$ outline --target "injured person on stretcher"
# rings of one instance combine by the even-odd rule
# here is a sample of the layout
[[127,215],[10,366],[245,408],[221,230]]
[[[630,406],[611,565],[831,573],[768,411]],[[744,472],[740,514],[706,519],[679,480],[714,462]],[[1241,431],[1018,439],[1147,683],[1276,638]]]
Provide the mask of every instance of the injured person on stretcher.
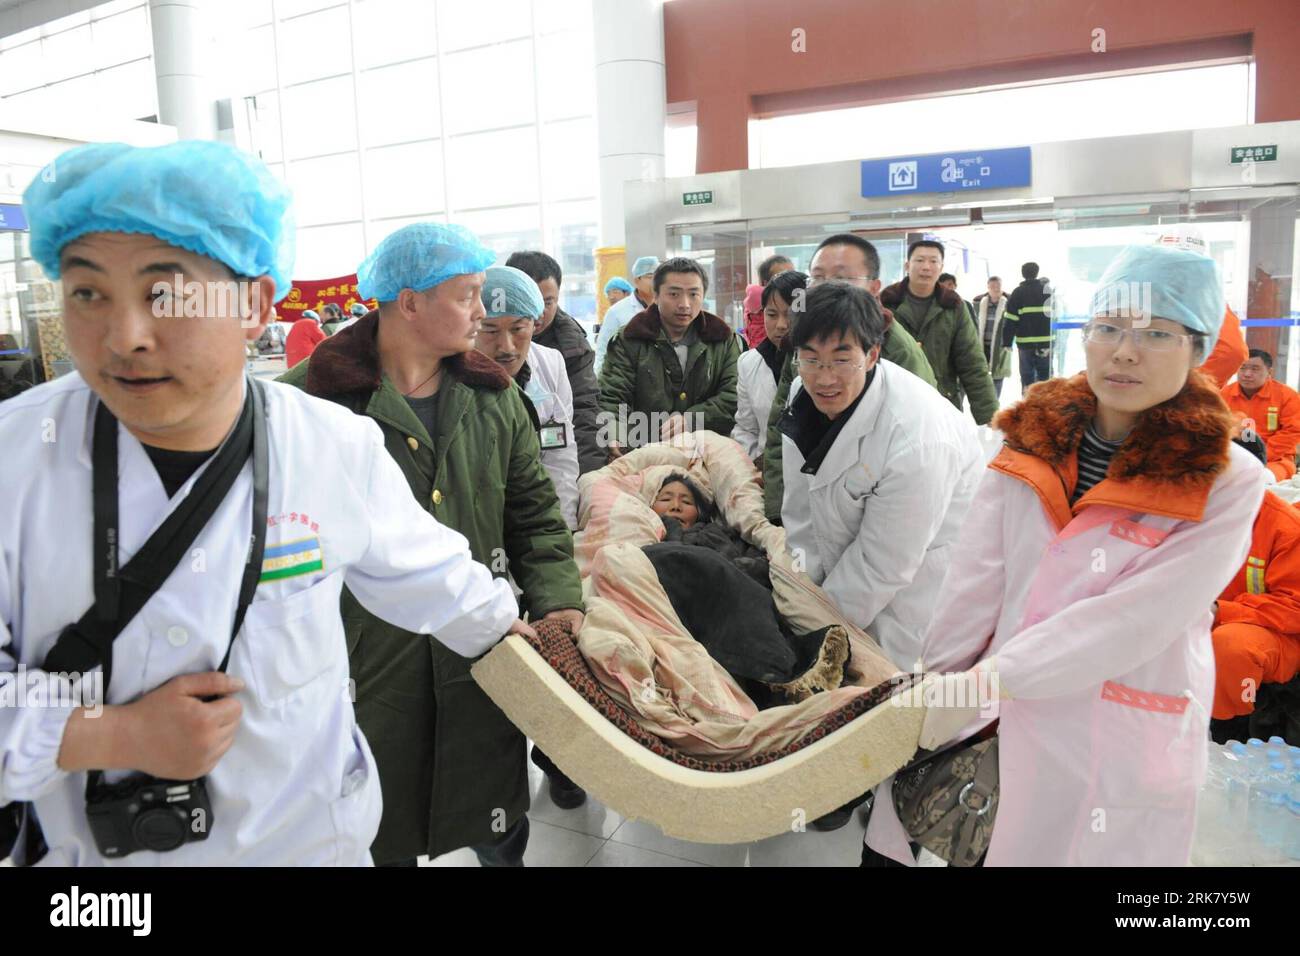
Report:
[[[843,615],[788,548],[784,530],[767,520],[755,466],[737,442],[705,430],[642,447],[580,478],[579,528],[574,540],[587,614],[577,635],[542,623],[536,640],[505,640],[473,667],[474,678],[513,723],[538,744],[563,772],[598,800],[628,819],[648,820],[669,836],[710,843],[748,842],[789,831],[793,815],[811,821],[854,799],[914,756],[925,711],[906,692],[919,675],[900,673],[869,634]],[[697,557],[719,576],[705,581],[697,574],[688,593],[711,604],[671,599],[674,576]],[[778,707],[760,677],[805,679],[803,688]],[[763,660],[756,649],[784,660],[784,668],[750,677],[733,676]],[[797,636],[820,640],[815,664],[805,667]],[[666,545],[685,553],[657,567],[647,550]]]
[[697,485],[684,473],[671,473],[662,484],[651,506],[666,527],[664,541],[643,547],[674,610],[692,636],[731,674],[760,709],[794,702],[841,685],[849,655],[848,637],[841,627],[827,626],[805,633],[795,633],[780,616],[774,603],[767,556],[720,521],[714,521],[711,504]]

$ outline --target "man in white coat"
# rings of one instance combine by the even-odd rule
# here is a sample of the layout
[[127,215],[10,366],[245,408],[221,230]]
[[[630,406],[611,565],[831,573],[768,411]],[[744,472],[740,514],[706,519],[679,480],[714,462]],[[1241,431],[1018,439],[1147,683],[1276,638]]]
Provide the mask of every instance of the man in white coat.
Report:
[[782,349],[792,324],[792,308],[796,303],[801,308],[807,277],[798,271],[788,270],[778,273],[762,290],[761,300],[765,337],[759,345],[742,353],[737,362],[737,409],[732,437],[742,446],[761,472],[763,465],[762,458],[768,434],[768,422],[780,380],[784,355]]
[[643,256],[636,260],[632,268],[634,287],[634,292],[608,309],[602,322],[596,345],[595,371],[598,376],[610,344],[622,328],[640,313],[656,303],[653,285],[653,277],[660,260],[653,256]]
[[813,288],[805,297],[805,311],[791,333],[799,373],[781,419],[784,490],[782,517],[790,550],[848,618],[871,634],[900,669],[913,668],[950,560],[951,550],[982,472],[983,457],[974,426],[923,381],[878,356],[886,327],[878,304],[868,291],[834,280]]
[[573,399],[563,354],[532,340],[535,324],[542,314],[544,303],[536,284],[525,272],[509,266],[488,267],[481,297],[485,311],[476,340],[476,349],[500,364],[523,391],[536,416],[543,465],[554,485],[565,522],[571,531],[577,529],[579,460],[573,427]]
[[[527,634],[508,584],[471,560],[466,539],[439,524],[414,501],[375,424],[285,385],[255,385],[244,377],[244,346],[258,337],[289,287],[293,228],[287,192],[260,162],[220,142],[183,142],[149,150],[113,144],[76,147],[42,171],[24,195],[34,259],[63,286],[65,331],[77,371],[0,406],[0,444],[14,520],[0,522],[0,683],[19,680],[47,691],[24,706],[0,708],[0,805],[28,802],[18,861],[38,821],[53,865],[351,865],[367,863],[382,809],[374,758],[354,719],[339,598],[344,583],[372,612],[468,656],[480,655],[507,630]],[[105,782],[205,779],[211,814],[189,820],[191,833],[136,835],[143,848],[98,839],[88,823],[86,786],[91,771],[103,771]],[[104,593],[130,593],[132,557],[218,464],[233,463],[233,483],[172,572],[134,614],[112,610]],[[99,700],[74,697],[69,679],[42,669],[62,630],[92,607],[125,624],[111,646],[111,677]],[[90,528],[106,527],[106,568],[92,551]],[[116,474],[94,461],[115,444]],[[252,425],[251,456],[233,443]],[[249,544],[265,528],[260,568]],[[245,592],[250,600],[241,626],[231,631]],[[91,498],[105,477],[109,496]]]

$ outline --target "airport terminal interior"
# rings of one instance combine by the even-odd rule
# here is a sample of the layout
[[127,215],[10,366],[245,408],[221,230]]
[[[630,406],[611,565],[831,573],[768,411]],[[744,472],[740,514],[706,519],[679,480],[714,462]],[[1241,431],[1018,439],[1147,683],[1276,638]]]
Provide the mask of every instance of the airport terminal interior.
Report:
[[[504,866],[1300,866],[1300,475],[1300,12],[1293,0],[883,2],[838,0],[0,0],[0,493],[34,515],[74,495],[84,521],[50,517],[48,554],[23,519],[0,525],[0,678],[0,850],[9,864]],[[121,421],[121,510],[151,509],[130,549],[217,471],[237,437],[253,450],[217,499],[258,528],[257,450],[270,440],[270,511],[248,557],[204,566],[230,584],[182,613],[185,564],[114,626],[107,704],[129,710],[184,673],[220,670],[247,682],[240,727],[208,764],[74,762],[72,717],[62,738],[4,690],[56,669],[63,627],[102,600],[98,456],[104,415]],[[129,807],[114,838],[80,806],[103,769],[123,783],[208,779],[212,836]],[[184,406],[217,376],[165,356],[185,347],[250,404],[206,443],[153,442],[131,410]],[[177,342],[179,323],[235,321],[190,278],[231,280],[245,331],[224,362]],[[165,291],[133,306],[122,277],[148,243],[167,246]],[[14,437],[54,421],[87,444],[79,463]],[[263,820],[231,788],[257,776]],[[222,640],[195,646],[206,613]]]

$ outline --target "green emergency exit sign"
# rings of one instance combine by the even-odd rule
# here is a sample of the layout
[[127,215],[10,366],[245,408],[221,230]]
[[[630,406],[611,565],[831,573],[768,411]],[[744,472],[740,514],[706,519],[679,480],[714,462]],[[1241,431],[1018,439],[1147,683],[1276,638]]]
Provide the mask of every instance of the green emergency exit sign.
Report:
[[1276,144],[1260,146],[1233,147],[1231,155],[1231,164],[1238,164],[1249,161],[1256,162],[1276,161],[1278,148]]
[[713,193],[710,189],[701,191],[689,192],[683,194],[683,204],[686,206],[713,204]]

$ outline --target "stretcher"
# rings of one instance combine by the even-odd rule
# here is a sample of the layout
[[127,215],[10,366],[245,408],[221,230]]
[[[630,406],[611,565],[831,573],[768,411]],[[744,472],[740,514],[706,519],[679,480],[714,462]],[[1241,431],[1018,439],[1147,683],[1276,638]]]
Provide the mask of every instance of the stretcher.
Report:
[[[574,545],[584,585],[588,619],[575,637],[562,622],[537,622],[537,639],[511,635],[472,667],[473,678],[515,724],[570,778],[624,818],[650,821],[668,836],[704,843],[745,843],[796,830],[864,793],[914,757],[925,711],[912,689],[920,676],[898,672],[868,635],[844,619],[786,549],[784,532],[763,518],[762,494],[752,465],[735,442],[710,433],[696,433],[636,450],[581,481],[581,526]],[[722,520],[769,556],[774,601],[783,617],[801,632],[830,625],[843,628],[852,651],[843,686],[791,704],[759,711],[734,681],[686,634],[639,548],[662,535],[662,524],[648,505],[666,476],[685,472],[711,496]]]

